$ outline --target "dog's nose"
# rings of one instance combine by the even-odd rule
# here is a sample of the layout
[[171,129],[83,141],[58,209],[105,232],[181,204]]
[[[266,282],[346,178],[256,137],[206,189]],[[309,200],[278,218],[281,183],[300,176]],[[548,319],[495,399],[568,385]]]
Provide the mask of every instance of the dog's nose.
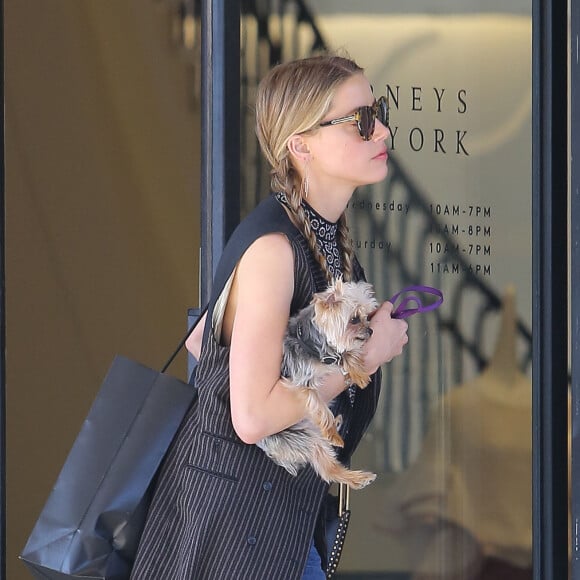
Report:
[[369,327],[368,329],[368,333],[369,337],[373,335],[373,329]]

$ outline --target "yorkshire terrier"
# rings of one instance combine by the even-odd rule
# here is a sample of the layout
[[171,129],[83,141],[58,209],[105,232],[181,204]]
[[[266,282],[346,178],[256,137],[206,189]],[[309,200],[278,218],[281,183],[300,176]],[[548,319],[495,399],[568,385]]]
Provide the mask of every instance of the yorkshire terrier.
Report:
[[338,369],[356,385],[362,389],[369,383],[370,377],[363,367],[362,348],[373,332],[369,325],[369,317],[378,306],[372,286],[365,282],[347,282],[337,279],[325,291],[315,294],[310,304],[290,318],[283,343],[282,377],[286,388],[296,389],[303,395],[307,411],[306,418],[285,430],[262,439],[257,444],[272,460],[294,475],[307,464],[311,464],[320,477],[327,482],[344,483],[355,489],[363,488],[375,479],[376,475],[370,472],[350,470],[339,462],[334,447],[342,447],[344,443],[337,430],[342,417],[335,417],[319,393],[319,387],[326,375]]

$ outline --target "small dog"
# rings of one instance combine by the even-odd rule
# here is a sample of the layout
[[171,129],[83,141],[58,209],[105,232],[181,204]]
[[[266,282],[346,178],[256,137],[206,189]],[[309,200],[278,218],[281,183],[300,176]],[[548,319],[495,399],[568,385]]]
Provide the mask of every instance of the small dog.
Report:
[[366,387],[371,378],[362,365],[362,348],[372,333],[369,323],[369,316],[378,306],[372,286],[365,282],[344,282],[338,279],[323,292],[315,294],[310,304],[290,319],[284,340],[282,374],[286,388],[297,389],[304,397],[308,416],[295,425],[283,431],[260,440],[257,444],[270,458],[293,475],[297,475],[298,469],[310,463],[324,481],[344,483],[358,490],[370,483],[377,477],[374,473],[349,470],[337,460],[334,446],[340,447],[345,444],[336,429],[341,417],[336,418],[319,394],[319,387],[325,376],[338,368],[360,388]]

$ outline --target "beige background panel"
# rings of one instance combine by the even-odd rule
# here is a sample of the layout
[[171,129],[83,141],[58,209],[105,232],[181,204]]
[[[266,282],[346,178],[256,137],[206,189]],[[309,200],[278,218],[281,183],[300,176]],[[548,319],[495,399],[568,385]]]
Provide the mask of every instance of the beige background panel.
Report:
[[[113,356],[119,352],[158,368],[165,360],[185,331],[187,307],[198,306],[200,128],[198,108],[188,97],[188,70],[169,40],[167,10],[152,2],[54,0],[40,3],[29,0],[5,1],[7,214],[6,245],[7,329],[7,576],[12,580],[30,577],[17,558],[58,473]],[[183,356],[174,372],[184,374]]]

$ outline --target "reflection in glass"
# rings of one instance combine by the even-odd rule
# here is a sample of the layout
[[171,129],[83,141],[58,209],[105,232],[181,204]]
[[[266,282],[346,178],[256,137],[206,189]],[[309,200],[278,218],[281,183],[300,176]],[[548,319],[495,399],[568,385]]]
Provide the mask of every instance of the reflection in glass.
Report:
[[418,458],[391,486],[383,498],[382,529],[388,535],[404,536],[417,556],[413,578],[475,578],[490,577],[489,569],[502,570],[509,578],[528,577],[531,553],[531,381],[521,370],[516,357],[516,317],[515,290],[513,286],[507,289],[504,296],[502,317],[494,354],[483,372],[444,394],[434,403],[427,432]]

